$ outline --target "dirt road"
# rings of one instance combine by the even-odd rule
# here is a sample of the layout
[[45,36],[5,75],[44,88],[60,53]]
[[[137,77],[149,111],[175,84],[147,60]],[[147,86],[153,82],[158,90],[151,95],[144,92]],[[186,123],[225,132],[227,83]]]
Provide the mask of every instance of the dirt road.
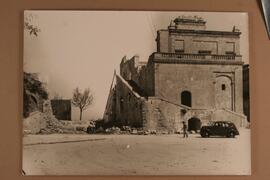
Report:
[[27,175],[205,175],[210,174],[217,175],[225,175],[236,174],[241,175],[246,174],[250,174],[250,131],[246,129],[241,129],[241,135],[234,139],[228,138],[201,138],[198,134],[193,134],[187,139],[183,139],[181,135],[150,135],[146,136],[140,135],[65,135],[61,134],[47,135],[29,135],[24,137],[23,158],[23,169]]

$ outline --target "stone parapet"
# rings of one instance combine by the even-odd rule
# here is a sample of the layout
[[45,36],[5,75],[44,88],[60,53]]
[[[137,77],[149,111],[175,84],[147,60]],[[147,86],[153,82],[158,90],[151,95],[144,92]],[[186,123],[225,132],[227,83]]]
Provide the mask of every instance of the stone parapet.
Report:
[[[158,52],[154,53],[153,52],[152,56],[154,60],[201,60],[205,62],[207,62],[207,60],[210,60],[216,62],[221,61],[219,62],[224,61],[233,63],[237,62],[238,63],[243,60],[241,55],[225,55],[207,54],[189,54],[183,53],[179,54],[175,53],[156,53]],[[241,63],[242,65],[242,62]]]

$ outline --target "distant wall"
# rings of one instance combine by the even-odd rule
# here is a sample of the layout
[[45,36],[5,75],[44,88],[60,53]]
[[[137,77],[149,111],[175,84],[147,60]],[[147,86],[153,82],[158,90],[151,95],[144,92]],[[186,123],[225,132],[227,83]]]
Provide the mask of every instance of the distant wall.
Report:
[[71,120],[71,100],[56,99],[53,99],[52,101],[51,99],[51,103],[53,114],[58,120]]

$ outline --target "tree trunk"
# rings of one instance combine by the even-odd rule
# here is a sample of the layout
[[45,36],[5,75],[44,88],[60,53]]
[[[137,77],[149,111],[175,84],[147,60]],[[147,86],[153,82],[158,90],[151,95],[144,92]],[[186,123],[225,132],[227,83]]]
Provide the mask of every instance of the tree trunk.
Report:
[[80,120],[82,120],[82,109],[80,109]]

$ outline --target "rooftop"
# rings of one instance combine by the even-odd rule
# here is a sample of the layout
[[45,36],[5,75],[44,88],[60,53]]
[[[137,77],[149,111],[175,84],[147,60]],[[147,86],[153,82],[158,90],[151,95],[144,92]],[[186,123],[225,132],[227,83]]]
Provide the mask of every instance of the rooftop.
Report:
[[178,17],[174,19],[174,22],[176,25],[182,23],[194,23],[201,24],[205,24],[206,22],[202,17],[196,16],[178,16]]

